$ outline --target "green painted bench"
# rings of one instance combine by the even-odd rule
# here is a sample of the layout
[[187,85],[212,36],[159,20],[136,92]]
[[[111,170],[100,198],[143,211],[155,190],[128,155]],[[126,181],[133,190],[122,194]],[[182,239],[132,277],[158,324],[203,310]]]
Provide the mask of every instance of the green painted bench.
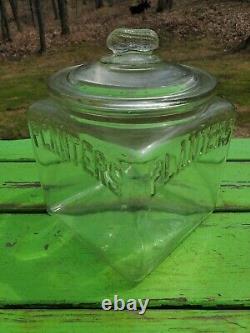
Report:
[[[0,333],[33,332],[63,333],[68,332],[150,332],[250,332],[250,139],[234,139],[231,144],[216,211],[187,239],[149,276],[140,284],[129,288],[113,273],[108,270],[103,270],[101,275],[97,273],[103,268],[94,255],[87,255],[83,244],[64,226],[59,225],[53,218],[46,215],[43,198],[34,161],[30,140],[0,141],[0,309]],[[108,312],[100,309],[101,300],[114,294],[113,288],[117,288],[118,295],[125,298],[150,298],[149,308],[144,316],[131,312]]]

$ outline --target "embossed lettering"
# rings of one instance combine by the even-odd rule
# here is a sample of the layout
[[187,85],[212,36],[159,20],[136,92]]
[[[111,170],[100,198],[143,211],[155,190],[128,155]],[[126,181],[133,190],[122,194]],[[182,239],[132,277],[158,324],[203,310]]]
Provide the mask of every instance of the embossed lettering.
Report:
[[140,174],[140,163],[144,168],[146,163],[150,166],[149,173],[150,195],[153,196],[157,193],[159,188],[168,182],[173,176],[177,174],[191,163],[199,158],[199,156],[204,155],[217,148],[227,145],[230,139],[234,119],[215,123],[203,128],[198,131],[194,131],[187,135],[176,147],[176,151],[180,150],[177,156],[171,156],[166,151],[163,156],[158,156],[152,160],[143,162],[133,161],[114,161],[108,160],[107,156],[85,139],[81,139],[77,136],[68,132],[62,125],[58,126],[45,123],[39,124],[33,120],[29,123],[31,134],[35,147],[45,149],[59,157],[61,161],[69,161],[73,162],[75,166],[80,166],[83,170],[96,179],[118,196],[122,195],[122,178],[125,171],[121,164],[126,165],[133,171],[135,164],[138,170],[136,180],[141,179],[145,177],[145,173]]

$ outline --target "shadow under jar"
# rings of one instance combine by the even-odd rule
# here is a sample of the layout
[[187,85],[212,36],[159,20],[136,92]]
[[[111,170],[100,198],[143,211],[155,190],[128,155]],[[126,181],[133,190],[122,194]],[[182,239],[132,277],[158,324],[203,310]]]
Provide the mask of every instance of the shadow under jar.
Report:
[[114,52],[94,64],[77,66],[65,69],[52,76],[49,82],[51,98],[36,103],[28,110],[29,126],[48,212],[55,215],[74,230],[87,247],[126,278],[132,281],[140,281],[149,273],[215,208],[222,170],[225,161],[235,117],[234,107],[228,102],[215,96],[216,81],[210,74],[192,67],[166,63],[152,53],[159,45],[157,33],[148,29],[117,29],[110,34],[106,45]]

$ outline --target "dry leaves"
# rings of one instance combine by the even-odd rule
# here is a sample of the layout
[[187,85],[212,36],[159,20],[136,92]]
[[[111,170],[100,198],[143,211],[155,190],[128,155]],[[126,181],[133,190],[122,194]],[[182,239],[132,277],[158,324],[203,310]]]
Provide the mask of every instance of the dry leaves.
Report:
[[[70,14],[70,20],[71,34],[65,37],[61,36],[59,22],[54,20],[52,13],[46,15],[46,39],[48,49],[55,49],[69,45],[81,43],[85,41],[104,43],[107,36],[114,28],[123,26],[132,27],[149,27],[154,29],[159,33],[163,40],[166,35],[179,39],[212,37],[216,43],[226,50],[231,50],[237,48],[250,34],[250,2],[246,0],[242,1],[233,0],[229,1],[224,0],[210,1],[204,0],[200,1],[194,0],[176,0],[172,12],[155,13],[156,0],[153,0],[151,9],[147,12],[145,16],[141,15],[131,16],[129,12],[129,2],[121,2],[117,3],[112,7],[107,6],[96,11],[92,4],[83,6],[77,18],[73,8]],[[13,21],[11,26],[13,42],[7,43],[0,42],[0,58],[20,58],[37,51],[39,46],[39,41],[37,32],[32,25],[23,25],[23,33],[17,32]]]

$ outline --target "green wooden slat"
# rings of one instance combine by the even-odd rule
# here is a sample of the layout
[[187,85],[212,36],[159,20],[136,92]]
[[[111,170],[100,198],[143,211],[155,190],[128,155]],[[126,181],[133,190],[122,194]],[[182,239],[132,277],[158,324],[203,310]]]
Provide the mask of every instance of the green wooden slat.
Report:
[[38,178],[38,174],[36,164],[32,162],[16,162],[12,163],[6,162],[0,162],[0,211],[21,211],[25,210],[36,211],[40,211],[45,209],[43,194],[40,185]]
[[245,211],[250,211],[250,186],[242,186],[235,185],[237,186],[223,186],[221,189],[216,206],[216,211],[232,211],[236,212]]
[[34,156],[33,154],[31,140],[29,139],[25,139],[21,140],[0,140],[0,161],[34,161]]
[[[0,161],[33,161],[34,159],[30,139],[26,139],[24,140],[14,140],[10,141],[6,140],[0,140]],[[250,139],[235,138],[231,141],[228,157],[228,159],[237,161],[238,160],[250,161]]]
[[231,142],[229,151],[228,156],[228,160],[250,161],[250,139],[246,138],[234,138]]
[[106,333],[110,332],[131,333],[164,333],[168,332],[187,333],[225,333],[250,332],[250,311],[235,311],[231,310],[215,311],[190,310],[186,311],[181,310],[177,311],[169,310],[163,311],[149,310],[143,317],[135,313],[127,312],[106,312],[99,310],[65,310],[59,311],[53,310],[15,310],[9,311],[5,310],[0,313],[0,324],[1,332],[8,333],[81,333],[95,333],[99,332]]
[[[35,163],[25,162],[17,162],[13,163],[3,162],[0,165],[0,211],[22,211],[26,210],[33,211],[41,211],[45,209],[42,191],[39,185],[37,170]],[[220,195],[217,206],[217,210],[227,210],[244,211],[250,209],[250,162],[227,162],[223,176],[222,186]]]
[[0,221],[0,265],[1,269],[0,280],[0,306],[27,305],[65,305],[87,307],[98,307],[102,298],[111,297],[119,290],[119,296],[126,298],[151,298],[150,306],[236,306],[241,307],[250,306],[250,262],[249,257],[250,241],[250,213],[219,213],[212,215],[199,227],[149,276],[142,282],[136,286],[132,286],[127,283],[110,267],[103,263],[103,258],[98,251],[84,241],[84,236],[60,220],[46,215],[33,214],[2,214]]

